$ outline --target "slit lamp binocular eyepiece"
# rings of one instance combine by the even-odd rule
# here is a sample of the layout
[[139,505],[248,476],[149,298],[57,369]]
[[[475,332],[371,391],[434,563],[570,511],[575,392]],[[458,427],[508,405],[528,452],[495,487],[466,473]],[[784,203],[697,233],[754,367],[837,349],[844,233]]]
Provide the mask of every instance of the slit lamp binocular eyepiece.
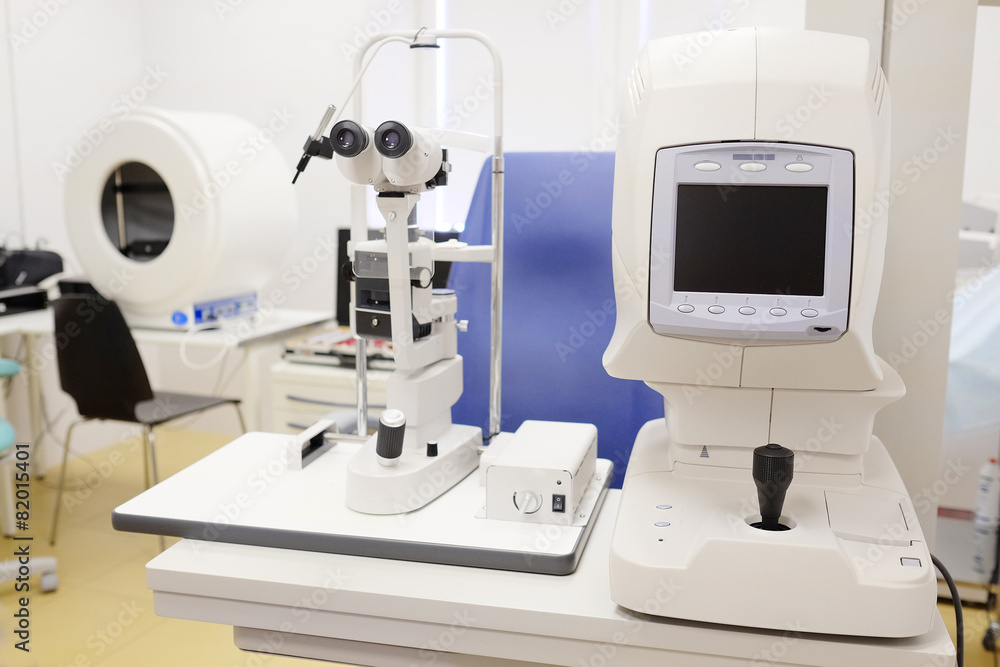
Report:
[[447,183],[447,174],[450,170],[446,152],[428,131],[420,128],[409,128],[398,121],[386,121],[374,129],[351,120],[341,120],[334,125],[330,134],[330,140],[339,169],[350,181],[363,185],[372,185],[379,191],[424,191]]

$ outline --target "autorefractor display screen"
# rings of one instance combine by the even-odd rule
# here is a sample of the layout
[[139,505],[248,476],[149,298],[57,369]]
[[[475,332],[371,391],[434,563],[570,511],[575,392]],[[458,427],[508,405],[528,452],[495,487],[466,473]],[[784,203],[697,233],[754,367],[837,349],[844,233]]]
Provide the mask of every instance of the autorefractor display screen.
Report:
[[824,286],[828,188],[824,186],[803,186],[679,184],[677,195],[676,238],[674,261],[674,291],[679,292],[700,292],[823,296]]

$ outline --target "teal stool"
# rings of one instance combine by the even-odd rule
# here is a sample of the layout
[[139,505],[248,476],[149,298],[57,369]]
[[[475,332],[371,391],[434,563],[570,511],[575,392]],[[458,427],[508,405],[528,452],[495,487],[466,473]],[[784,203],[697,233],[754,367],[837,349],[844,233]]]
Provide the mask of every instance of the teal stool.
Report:
[[[0,418],[0,458],[5,457],[15,442],[16,436],[14,428],[6,419]],[[0,358],[0,378],[8,378],[17,375],[20,371],[20,365],[16,362],[12,360]]]
[[[0,418],[0,526],[4,535],[12,536],[16,534],[14,496],[13,491],[16,433],[11,423],[4,418]],[[41,573],[40,587],[43,592],[55,591],[59,583],[56,572],[56,559],[52,557],[32,557],[30,564],[32,574]],[[10,581],[18,576],[20,564],[16,559],[0,563],[0,582]],[[20,365],[12,360],[0,358],[0,378],[10,378],[20,373]]]

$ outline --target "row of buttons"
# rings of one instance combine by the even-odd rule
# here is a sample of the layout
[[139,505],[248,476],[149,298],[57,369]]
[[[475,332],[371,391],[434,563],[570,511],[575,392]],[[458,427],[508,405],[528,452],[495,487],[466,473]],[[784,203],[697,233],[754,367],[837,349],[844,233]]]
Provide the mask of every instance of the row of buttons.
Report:
[[[811,318],[817,317],[819,313],[816,309],[807,308],[800,311],[802,317]],[[785,316],[788,312],[785,308],[775,307],[768,310],[772,316],[779,317]],[[677,310],[682,313],[692,313],[696,309],[694,305],[685,303],[678,306]],[[743,306],[738,309],[739,314],[748,316],[756,314],[756,309],[749,306]],[[707,307],[708,312],[712,314],[723,314],[726,308],[718,304]]]
[[[662,520],[654,522],[654,526],[659,527],[668,527],[672,524],[668,521],[664,521]],[[671,510],[672,506],[668,504],[660,504],[656,506],[656,510]]]
[[[785,165],[785,169],[791,172],[802,173],[810,171],[814,168],[811,164],[802,162],[793,162]],[[718,163],[709,161],[703,161],[695,164],[694,168],[700,171],[707,172],[711,172],[719,170],[722,166]],[[740,163],[740,169],[746,172],[758,172],[763,171],[767,168],[766,164],[755,162]]]

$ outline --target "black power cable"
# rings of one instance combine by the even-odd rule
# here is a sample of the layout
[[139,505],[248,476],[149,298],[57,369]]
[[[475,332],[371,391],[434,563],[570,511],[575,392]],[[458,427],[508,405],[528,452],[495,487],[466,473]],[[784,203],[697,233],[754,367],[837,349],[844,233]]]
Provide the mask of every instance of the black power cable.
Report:
[[941,574],[948,586],[952,598],[955,611],[956,629],[956,663],[958,667],[964,667],[964,622],[961,602],[957,588],[953,578],[941,562],[932,554],[931,559],[933,564]]

